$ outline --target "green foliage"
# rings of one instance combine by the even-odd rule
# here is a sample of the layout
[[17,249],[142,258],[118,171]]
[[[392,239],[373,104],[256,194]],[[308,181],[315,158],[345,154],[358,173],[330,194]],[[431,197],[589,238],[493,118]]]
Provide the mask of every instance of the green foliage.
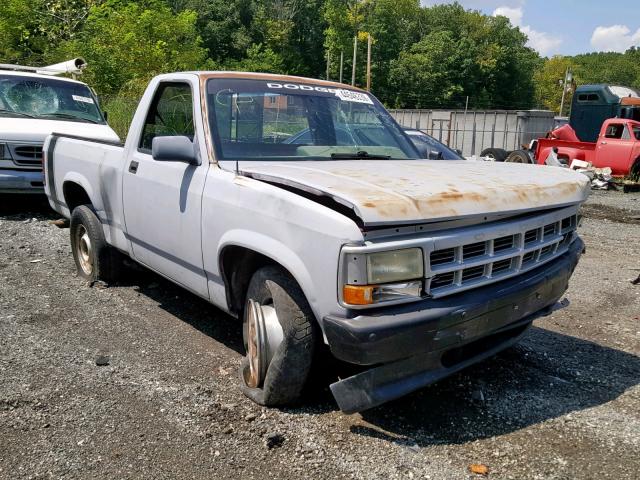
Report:
[[120,95],[101,97],[101,108],[108,113],[108,122],[115,132],[119,135],[121,139],[125,139],[138,104],[139,98]]
[[0,11],[0,59],[7,63],[30,63],[39,64],[46,59],[47,53],[51,46],[75,37],[82,28],[86,17],[91,7],[99,4],[100,0],[2,0],[2,7]]
[[140,93],[152,76],[168,71],[191,70],[199,68],[206,64],[207,52],[201,45],[201,40],[195,25],[197,16],[195,12],[187,10],[174,14],[164,2],[157,0],[150,0],[141,2],[129,2],[109,1],[91,8],[82,32],[76,38],[63,42],[54,52],[59,59],[80,55],[88,59],[91,64],[84,79],[101,93],[114,93],[124,88],[134,94]]
[[[536,99],[539,106],[558,112],[561,102],[562,88],[559,81],[564,79],[565,73],[568,66],[572,69],[575,85],[594,84],[602,83],[626,86],[640,90],[640,49],[633,47],[624,53],[604,52],[583,54],[571,57],[556,56],[545,60],[543,66],[535,73]],[[571,91],[565,99],[565,106],[571,102]]]
[[[527,36],[504,17],[491,17],[474,10],[467,10],[458,3],[422,7],[418,0],[0,0],[0,62],[43,65],[82,55],[90,62],[83,79],[107,99],[104,104],[119,132],[125,132],[134,99],[139,97],[151,77],[162,72],[201,69],[224,69],[283,73],[324,78],[327,53],[331,59],[330,78],[338,79],[340,52],[344,55],[343,81],[350,82],[354,36],[358,36],[356,86],[366,85],[365,68],[368,36],[372,38],[372,90],[386,105],[406,107],[463,107],[468,95],[471,108],[526,108],[537,106],[558,110],[562,89],[558,83],[567,67],[572,66],[577,83],[615,83],[640,88],[640,50],[633,48],[625,53],[599,53],[543,59],[526,45]],[[117,95],[129,99],[120,103]]]
[[247,49],[246,57],[240,60],[229,61],[225,66],[229,70],[253,72],[285,73],[284,63],[280,55],[269,48],[265,48],[262,44],[255,44]]
[[463,107],[469,95],[472,108],[529,108],[534,102],[533,73],[539,61],[537,53],[525,46],[527,38],[517,29],[512,27],[505,17],[488,17],[477,12],[464,10],[458,3],[422,10],[422,17],[416,27],[421,30],[421,39],[406,50],[401,51],[397,59],[392,62],[388,83],[397,90],[384,99],[391,104],[402,107],[430,108],[445,107]]

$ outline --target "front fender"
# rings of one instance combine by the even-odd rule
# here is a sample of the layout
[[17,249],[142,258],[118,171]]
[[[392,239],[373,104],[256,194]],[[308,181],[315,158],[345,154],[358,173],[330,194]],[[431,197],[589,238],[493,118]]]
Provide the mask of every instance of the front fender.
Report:
[[220,240],[217,250],[217,257],[220,258],[221,253],[225,248],[230,246],[247,248],[272,259],[275,262],[281,265],[291,274],[300,286],[315,315],[319,314],[314,308],[314,304],[318,302],[314,294],[315,290],[312,277],[307,267],[298,254],[285,244],[273,238],[254,231],[243,229],[234,229],[224,233]]

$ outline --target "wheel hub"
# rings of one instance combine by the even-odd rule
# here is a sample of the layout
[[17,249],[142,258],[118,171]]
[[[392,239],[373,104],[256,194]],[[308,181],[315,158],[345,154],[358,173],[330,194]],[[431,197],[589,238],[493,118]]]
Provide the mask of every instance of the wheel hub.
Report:
[[76,243],[77,255],[81,268],[86,275],[91,275],[93,268],[93,254],[91,240],[87,231],[83,225],[79,225],[76,235]]
[[247,385],[252,388],[258,388],[265,379],[268,367],[278,347],[283,341],[283,331],[278,319],[276,310],[273,305],[262,305],[253,299],[249,299],[246,306],[246,345],[248,365],[244,372],[244,378]]

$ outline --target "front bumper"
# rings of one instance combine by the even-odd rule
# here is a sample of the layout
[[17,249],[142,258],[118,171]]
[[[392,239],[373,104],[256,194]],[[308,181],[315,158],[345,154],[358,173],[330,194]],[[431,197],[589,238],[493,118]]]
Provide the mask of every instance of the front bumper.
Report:
[[40,194],[44,193],[44,177],[42,171],[24,170],[0,170],[0,193],[31,193]]
[[501,282],[449,297],[381,309],[351,318],[328,316],[324,318],[324,332],[333,355],[346,362],[362,365],[380,365],[361,373],[332,384],[331,390],[340,408],[348,414],[379,405],[439,380],[465,367],[490,356],[515,343],[523,334],[534,319],[549,313],[567,288],[569,279],[584,248],[582,240],[577,238],[565,254],[537,269]]

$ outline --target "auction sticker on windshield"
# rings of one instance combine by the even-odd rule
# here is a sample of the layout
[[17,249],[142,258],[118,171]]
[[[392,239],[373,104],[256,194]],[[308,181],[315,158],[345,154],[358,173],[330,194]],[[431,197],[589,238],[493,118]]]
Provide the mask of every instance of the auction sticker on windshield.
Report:
[[334,93],[337,97],[344,101],[361,103],[372,104],[374,103],[367,94],[360,92],[349,90],[343,89],[339,89]]
[[83,96],[73,95],[72,96],[72,97],[75,101],[80,102],[92,104],[94,104],[94,100],[92,98]]

